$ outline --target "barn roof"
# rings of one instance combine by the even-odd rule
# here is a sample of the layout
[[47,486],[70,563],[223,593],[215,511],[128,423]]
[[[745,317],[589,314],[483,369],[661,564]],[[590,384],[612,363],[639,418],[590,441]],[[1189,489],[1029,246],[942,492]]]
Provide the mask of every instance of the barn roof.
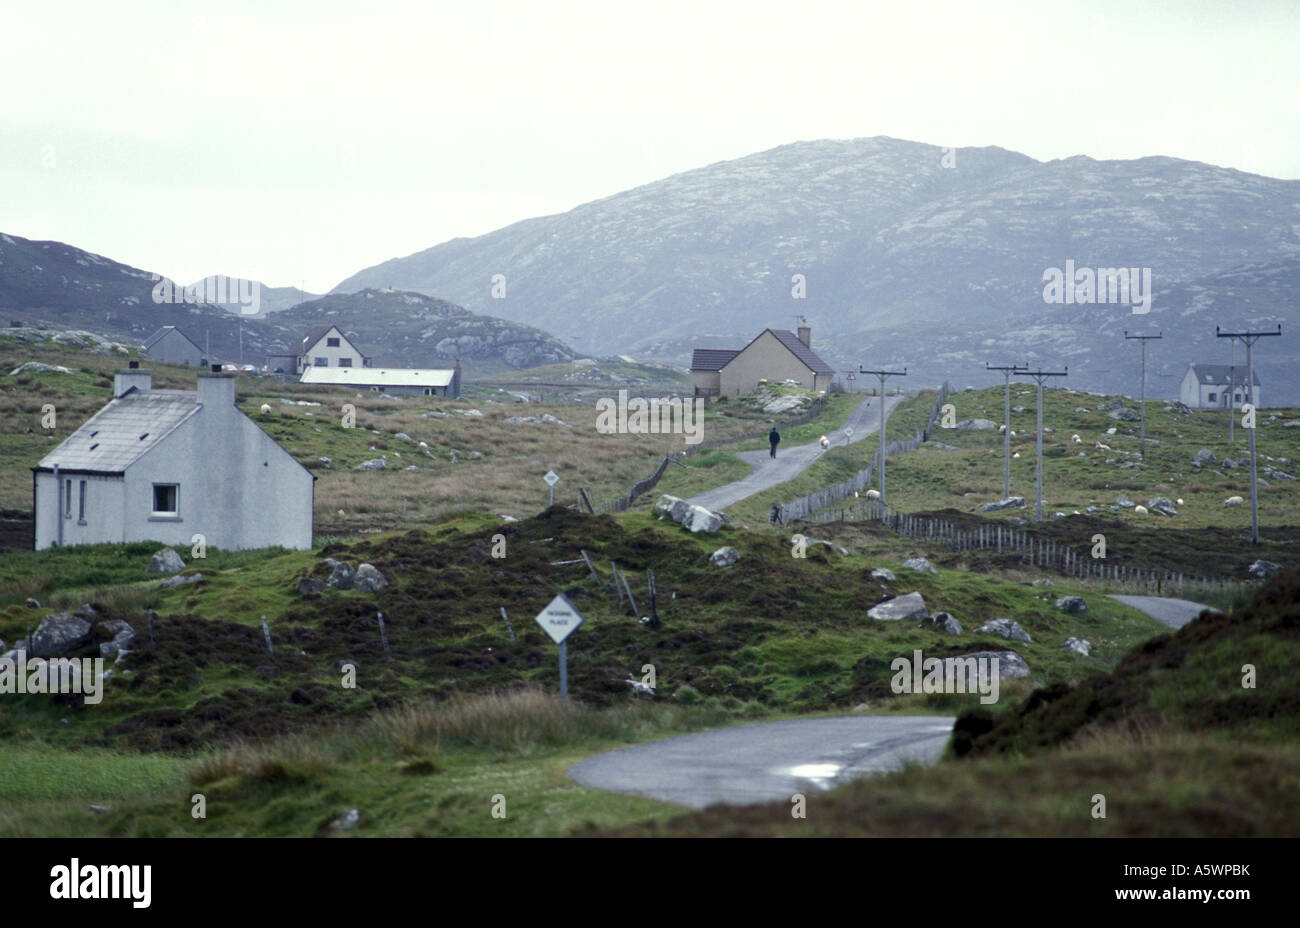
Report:
[[[1233,366],[1220,364],[1192,363],[1190,366],[1199,384],[1228,385],[1231,371],[1235,383],[1239,384],[1244,386],[1247,372],[1244,365]],[[1261,386],[1258,371],[1253,371],[1253,382],[1254,386]]]
[[308,367],[301,377],[301,383],[332,385],[366,386],[449,387],[456,372],[452,369],[393,369],[349,367],[342,368]]
[[729,362],[741,352],[739,350],[723,349],[694,349],[690,371],[697,372],[706,372],[719,371]]
[[94,471],[104,473],[122,473],[133,463],[158,444],[177,427],[200,409],[195,391],[152,390],[144,392],[132,392],[113,400],[43,458],[36,467],[49,471],[56,463],[61,469]]

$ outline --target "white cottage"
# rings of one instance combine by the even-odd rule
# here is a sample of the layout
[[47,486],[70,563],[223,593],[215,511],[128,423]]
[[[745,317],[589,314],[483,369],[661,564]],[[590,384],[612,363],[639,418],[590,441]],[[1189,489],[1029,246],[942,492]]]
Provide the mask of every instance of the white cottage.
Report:
[[1252,403],[1258,408],[1262,405],[1258,372],[1253,372],[1253,392],[1246,388],[1247,373],[1245,365],[1234,366],[1219,364],[1191,363],[1180,384],[1180,401],[1191,408],[1227,408],[1231,392],[1233,408],[1239,408],[1245,403]]
[[200,533],[208,545],[226,550],[277,546],[308,550],[312,544],[315,477],[235,406],[235,375],[213,371],[198,374],[197,392],[152,389],[152,372],[133,367],[116,373],[112,401],[33,467],[36,550],[62,545],[151,540],[189,548]]

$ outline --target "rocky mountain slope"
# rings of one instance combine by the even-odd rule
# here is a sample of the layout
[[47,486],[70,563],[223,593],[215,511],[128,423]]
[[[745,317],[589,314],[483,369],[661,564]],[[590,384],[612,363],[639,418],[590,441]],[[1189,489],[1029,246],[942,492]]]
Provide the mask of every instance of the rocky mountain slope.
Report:
[[[339,284],[337,291],[387,284],[440,294],[473,310],[537,324],[553,332],[590,332],[585,349],[685,362],[692,347],[740,346],[764,326],[791,328],[805,314],[813,325],[814,347],[837,368],[906,364],[920,382],[984,383],[983,364],[1015,358],[1051,366],[1070,365],[1075,388],[1137,391],[1138,352],[1123,342],[1123,330],[1165,331],[1167,341],[1151,346],[1148,386],[1170,393],[1190,360],[1227,361],[1229,344],[1213,340],[1215,324],[1265,326],[1296,319],[1296,263],[1300,261],[1300,184],[1167,157],[1105,162],[1081,156],[1044,163],[1000,148],[958,148],[950,158],[937,146],[880,137],[842,141],[802,142],[684,173],[551,216],[531,219],[474,239],[458,239],[362,271]],[[1070,260],[1079,268],[1150,267],[1153,298],[1147,315],[1124,303],[1045,303],[1044,272]],[[1300,402],[1300,370],[1289,364],[1286,337],[1262,344],[1257,361],[1271,402]],[[804,275],[806,299],[793,298],[792,277]],[[505,276],[504,298],[492,298],[492,277]]]

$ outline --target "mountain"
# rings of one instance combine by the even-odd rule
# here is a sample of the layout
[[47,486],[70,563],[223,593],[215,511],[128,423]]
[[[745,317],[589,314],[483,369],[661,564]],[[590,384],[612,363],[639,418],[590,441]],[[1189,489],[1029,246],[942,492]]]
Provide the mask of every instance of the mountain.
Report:
[[230,312],[254,318],[263,318],[267,315],[287,309],[319,296],[294,287],[270,287],[259,282],[230,277],[226,275],[211,275],[189,285],[184,289],[194,291],[197,297],[206,298],[206,302],[220,306]]
[[[1046,162],[996,147],[948,149],[878,136],[846,141],[802,142],[687,172],[577,207],[564,214],[530,219],[473,239],[458,239],[360,271],[337,286],[339,292],[383,284],[436,293],[472,309],[562,332],[588,332],[584,349],[686,363],[692,347],[740,347],[764,327],[793,328],[795,315],[809,317],[815,349],[837,368],[907,365],[914,383],[989,383],[983,364],[1020,360],[1070,370],[1069,387],[1137,392],[1139,355],[1122,331],[1165,331],[1166,341],[1149,344],[1148,390],[1170,396],[1188,361],[1227,361],[1229,344],[1214,339],[1214,325],[1268,327],[1298,321],[1294,262],[1300,260],[1300,181],[1279,180],[1165,156],[1103,162],[1082,156]],[[1044,300],[1044,273],[1071,260],[1077,268],[1150,268],[1152,292],[1149,314],[1120,303],[1049,303]],[[1269,402],[1300,402],[1300,368],[1288,364],[1287,336],[1262,342],[1256,355]],[[806,299],[792,297],[793,275],[804,275]],[[505,296],[493,299],[491,281],[504,276]]]
[[266,324],[284,346],[296,345],[312,325],[334,323],[368,355],[374,357],[373,366],[412,367],[445,367],[460,358],[469,377],[570,360],[574,357],[573,351],[553,336],[530,326],[477,314],[455,304],[410,291],[368,288],[352,294],[332,294],[276,313]]
[[[205,281],[186,287],[158,275],[58,242],[36,241],[0,233],[0,324],[43,324],[57,330],[85,330],[137,347],[163,325],[175,325],[202,347],[208,342],[213,360],[263,364],[267,355],[295,350],[309,327],[329,321],[340,325],[380,365],[442,367],[461,357],[469,377],[573,359],[574,352],[554,337],[534,327],[474,313],[454,304],[417,293],[374,288],[351,294],[333,294],[280,309],[285,294],[299,294],[295,288],[262,288],[259,314],[238,314],[251,285],[231,291],[228,278],[224,295]],[[208,296],[225,304],[198,302]]]

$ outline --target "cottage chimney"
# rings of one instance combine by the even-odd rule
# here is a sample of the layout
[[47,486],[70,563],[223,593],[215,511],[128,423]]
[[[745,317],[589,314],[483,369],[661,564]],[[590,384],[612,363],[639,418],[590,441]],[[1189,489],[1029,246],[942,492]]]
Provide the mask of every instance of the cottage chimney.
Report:
[[139,393],[147,392],[151,389],[152,379],[152,371],[145,369],[139,369],[139,361],[130,361],[128,369],[119,370],[115,373],[114,388],[113,394],[114,398],[120,398],[133,388]]
[[199,373],[197,386],[198,396],[198,403],[206,409],[222,409],[235,406],[235,373],[221,373],[219,365],[213,365],[213,371]]
[[807,348],[811,349],[811,329],[806,323],[799,326],[797,330],[797,337]]

